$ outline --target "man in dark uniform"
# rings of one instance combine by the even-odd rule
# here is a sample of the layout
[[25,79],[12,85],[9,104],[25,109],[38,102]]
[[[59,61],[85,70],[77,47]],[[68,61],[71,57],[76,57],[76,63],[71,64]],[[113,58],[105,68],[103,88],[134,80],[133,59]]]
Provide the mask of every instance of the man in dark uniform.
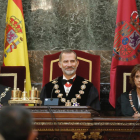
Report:
[[59,57],[59,61],[58,64],[61,69],[62,69],[63,75],[64,76],[59,77],[48,83],[44,86],[41,92],[41,96],[40,97],[43,102],[45,98],[51,98],[51,93],[53,98],[59,98],[59,105],[66,106],[89,106],[97,110],[100,110],[100,105],[99,101],[98,92],[97,90],[92,83],[80,76],[76,75],[76,71],[79,64],[79,61],[77,60],[77,56],[75,52],[71,50],[66,50],[62,51]]

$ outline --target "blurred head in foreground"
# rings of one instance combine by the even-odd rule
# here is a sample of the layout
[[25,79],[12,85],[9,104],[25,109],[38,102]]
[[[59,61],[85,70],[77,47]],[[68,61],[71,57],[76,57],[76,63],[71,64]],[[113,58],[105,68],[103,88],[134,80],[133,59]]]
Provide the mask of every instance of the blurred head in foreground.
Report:
[[3,107],[0,111],[0,133],[3,137],[6,140],[34,140],[36,138],[37,134],[38,133],[31,128],[33,128],[32,123],[32,118],[31,114],[29,110],[21,106],[6,106],[8,107]]

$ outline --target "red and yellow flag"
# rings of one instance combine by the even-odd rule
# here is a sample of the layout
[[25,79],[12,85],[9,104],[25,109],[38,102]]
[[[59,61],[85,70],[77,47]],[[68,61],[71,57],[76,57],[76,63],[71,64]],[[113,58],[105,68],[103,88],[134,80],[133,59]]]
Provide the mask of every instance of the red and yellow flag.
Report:
[[111,66],[110,75],[110,88],[111,86],[109,97],[109,101],[112,106],[115,107],[116,103],[116,94],[117,96],[116,89],[116,85],[115,81],[116,77],[116,67],[119,65],[134,65],[140,63],[140,27],[138,14],[135,0],[118,0],[118,5],[116,21],[115,35],[114,38],[113,54]]
[[26,91],[29,93],[30,88],[31,90],[31,85],[30,74],[28,56],[27,45],[25,27],[24,18],[22,4],[22,0],[8,0],[7,12],[6,21],[5,35],[4,46],[4,59],[3,61],[5,66],[25,66],[26,68]]

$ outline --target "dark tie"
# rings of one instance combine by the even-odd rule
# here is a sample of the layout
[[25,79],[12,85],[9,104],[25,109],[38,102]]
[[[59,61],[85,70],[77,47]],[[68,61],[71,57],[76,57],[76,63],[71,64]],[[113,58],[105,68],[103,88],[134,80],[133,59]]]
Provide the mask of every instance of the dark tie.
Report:
[[65,80],[67,79],[62,79],[62,84],[64,85],[68,82],[71,84],[73,84],[73,79]]

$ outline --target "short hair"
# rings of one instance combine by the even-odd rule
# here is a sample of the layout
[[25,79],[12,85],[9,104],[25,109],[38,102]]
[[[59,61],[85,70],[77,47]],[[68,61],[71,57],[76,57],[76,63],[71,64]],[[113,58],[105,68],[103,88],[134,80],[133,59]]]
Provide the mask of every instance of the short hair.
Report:
[[4,138],[6,140],[12,140],[10,139],[17,140],[27,140],[30,133],[31,133],[32,129],[32,118],[31,114],[29,110],[21,106],[9,106],[5,107],[1,107],[3,108],[0,110],[0,133]]
[[136,86],[134,80],[135,75],[137,71],[140,71],[140,64],[136,64],[138,65],[135,65],[131,72],[131,74],[129,78],[129,81],[132,87],[134,88]]
[[75,55],[76,61],[77,59],[77,55],[73,50],[67,49],[68,50],[64,50],[60,53],[59,58],[59,62],[60,62],[62,58],[62,54],[67,53],[67,54],[74,53]]

